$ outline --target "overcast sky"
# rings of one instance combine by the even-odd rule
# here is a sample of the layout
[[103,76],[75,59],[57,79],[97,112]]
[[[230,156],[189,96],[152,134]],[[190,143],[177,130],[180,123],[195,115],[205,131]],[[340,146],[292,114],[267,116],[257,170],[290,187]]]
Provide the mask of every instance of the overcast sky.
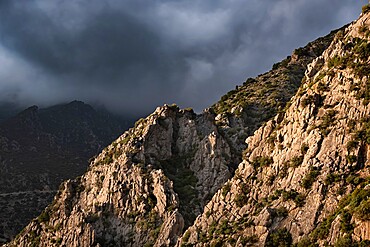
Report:
[[122,114],[145,114],[165,103],[176,103],[182,107],[192,107],[198,111],[209,106],[216,101],[225,93],[243,82],[246,78],[255,76],[270,69],[272,64],[290,55],[293,49],[301,46],[357,18],[361,12],[361,8],[367,1],[355,0],[170,0],[19,0],[0,0],[0,101],[18,102],[24,105],[34,105],[46,106],[76,99],[95,104],[104,104],[107,108]]

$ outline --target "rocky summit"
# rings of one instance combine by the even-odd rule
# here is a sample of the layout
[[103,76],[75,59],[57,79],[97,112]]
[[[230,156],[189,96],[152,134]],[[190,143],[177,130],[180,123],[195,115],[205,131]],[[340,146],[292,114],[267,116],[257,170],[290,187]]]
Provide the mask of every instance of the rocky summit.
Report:
[[290,57],[275,65],[270,72],[248,80],[241,86],[223,96],[219,102],[201,114],[196,114],[190,109],[180,109],[175,105],[159,107],[147,118],[139,120],[136,125],[103,150],[90,164],[88,171],[80,177],[62,183],[52,203],[13,240],[5,246],[237,246],[370,246],[370,169],[369,152],[370,138],[370,62],[370,6],[365,6],[359,19],[347,26],[294,51]]

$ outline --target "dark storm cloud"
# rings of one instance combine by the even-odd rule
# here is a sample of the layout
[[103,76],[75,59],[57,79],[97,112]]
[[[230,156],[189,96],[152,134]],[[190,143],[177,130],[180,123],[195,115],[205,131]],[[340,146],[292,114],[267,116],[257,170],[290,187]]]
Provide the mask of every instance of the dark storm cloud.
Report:
[[296,0],[263,1],[259,0],[214,0],[190,1],[158,0],[154,1],[132,0],[121,1],[115,0],[101,0],[51,1],[45,0],[11,1],[2,0],[0,4],[0,94],[1,100],[18,101],[24,104],[37,104],[46,105],[75,99],[104,104],[109,108],[120,112],[141,113],[150,111],[156,106],[165,103],[178,102],[182,107],[192,106],[199,110],[210,105],[224,93],[243,81],[247,77],[256,75],[269,69],[273,63],[290,54],[292,50],[357,18],[364,1],[336,0],[327,1],[317,0],[306,1]]

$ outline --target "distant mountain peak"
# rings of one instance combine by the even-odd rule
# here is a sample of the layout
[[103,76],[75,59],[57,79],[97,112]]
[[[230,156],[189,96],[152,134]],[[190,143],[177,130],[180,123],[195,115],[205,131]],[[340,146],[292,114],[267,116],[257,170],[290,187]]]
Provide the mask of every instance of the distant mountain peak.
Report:
[[38,214],[51,200],[53,194],[63,180],[75,177],[85,172],[88,166],[88,160],[102,150],[102,148],[110,143],[130,126],[106,111],[103,114],[94,110],[91,106],[80,101],[74,101],[69,103],[40,109],[36,106],[32,106],[22,111],[18,114],[0,123],[0,172],[1,176],[0,183],[0,242],[13,237],[30,220]]

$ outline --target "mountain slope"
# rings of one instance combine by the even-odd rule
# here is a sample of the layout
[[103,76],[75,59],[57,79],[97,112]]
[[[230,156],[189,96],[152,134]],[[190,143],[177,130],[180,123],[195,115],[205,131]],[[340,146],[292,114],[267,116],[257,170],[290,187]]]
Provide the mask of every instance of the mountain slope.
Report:
[[[208,111],[198,116],[190,110],[179,110],[177,106],[165,106],[158,109],[150,116],[137,122],[136,126],[124,134],[104,150],[91,164],[88,172],[78,179],[64,183],[52,205],[26,228],[24,238],[18,238],[16,245],[40,244],[40,246],[51,246],[57,243],[73,246],[95,246],[99,244],[105,246],[144,246],[144,244],[169,245],[173,246],[185,225],[189,225],[201,211],[209,195],[213,195],[231,175],[229,170],[230,162],[230,149],[227,143],[218,132],[214,120],[214,115]],[[50,231],[45,229],[55,229]]]
[[335,30],[329,34],[314,41],[309,43],[304,47],[296,49],[292,54],[282,61],[273,65],[272,70],[257,77],[247,79],[242,85],[222,96],[220,100],[211,107],[217,115],[216,119],[218,124],[230,141],[237,152],[239,158],[241,151],[245,149],[245,138],[250,135],[264,123],[278,113],[283,111],[287,103],[296,92],[301,84],[307,66],[314,59],[321,55],[333,40],[335,34],[346,27],[342,27],[341,29]]
[[[173,246],[219,246],[223,244],[233,246],[257,245],[278,246],[277,240],[288,246],[297,241],[316,242],[319,238],[313,231],[319,227],[324,218],[333,214],[339,222],[342,218],[349,230],[353,228],[348,220],[358,213],[349,208],[348,213],[336,212],[335,206],[340,195],[325,192],[339,188],[344,176],[353,178],[357,184],[366,185],[366,180],[356,176],[355,169],[361,168],[366,159],[363,151],[359,154],[346,153],[342,148],[347,146],[349,137],[342,127],[349,121],[344,114],[353,110],[353,121],[357,120],[368,114],[367,105],[344,89],[352,85],[349,78],[355,80],[352,69],[340,68],[334,54],[344,55],[334,48],[347,42],[343,37],[356,28],[354,24],[344,31],[340,31],[323,56],[315,59],[331,42],[334,33],[318,42],[300,50],[269,72],[233,91],[211,108],[196,116],[190,109],[180,110],[176,105],[160,107],[151,115],[137,122],[135,127],[126,132],[108,147],[91,163],[88,171],[80,177],[63,183],[54,201],[38,218],[33,220],[8,246]],[[243,160],[235,172],[245,137],[262,125],[248,140],[248,149],[243,154]],[[299,80],[304,77],[304,83],[285,111],[281,109],[299,86]],[[337,235],[324,231],[323,236],[328,237],[327,242],[337,241]],[[353,152],[364,149],[359,141],[353,140]],[[252,101],[263,103],[263,98],[268,99],[265,105],[251,105]],[[279,113],[274,119],[261,125],[275,113]],[[258,89],[256,94],[244,95],[253,89]],[[357,60],[362,61],[361,68],[367,68],[367,61]],[[353,166],[353,172],[347,174],[347,168]],[[354,190],[355,184],[342,195]],[[345,239],[340,241],[354,241],[354,237]],[[367,96],[366,90],[359,98]],[[351,49],[360,50],[355,44]],[[273,103],[276,98],[281,104]],[[356,109],[349,104],[355,103]],[[359,230],[353,225],[354,232]]]
[[181,241],[182,245],[201,246],[228,244],[232,246],[290,246],[295,243],[299,246],[325,246],[329,244],[337,246],[366,246],[370,245],[369,211],[370,179],[369,140],[370,134],[369,81],[370,66],[369,62],[370,48],[369,36],[370,14],[365,12],[359,20],[338,34],[328,49],[308,66],[303,83],[296,96],[292,98],[289,108],[267,123],[247,139],[248,149],[244,152],[243,159],[235,175],[212,199],[206,206],[204,212],[186,232]]
[[0,124],[0,173],[2,177],[0,181],[0,239],[10,239],[33,218],[39,214],[45,206],[50,203],[60,183],[65,179],[75,177],[86,171],[89,158],[101,151],[102,148],[116,138],[124,130],[125,126],[111,115],[96,111],[90,106],[81,102],[75,101],[68,104],[60,105],[44,109],[39,109],[35,106],[29,108]]

